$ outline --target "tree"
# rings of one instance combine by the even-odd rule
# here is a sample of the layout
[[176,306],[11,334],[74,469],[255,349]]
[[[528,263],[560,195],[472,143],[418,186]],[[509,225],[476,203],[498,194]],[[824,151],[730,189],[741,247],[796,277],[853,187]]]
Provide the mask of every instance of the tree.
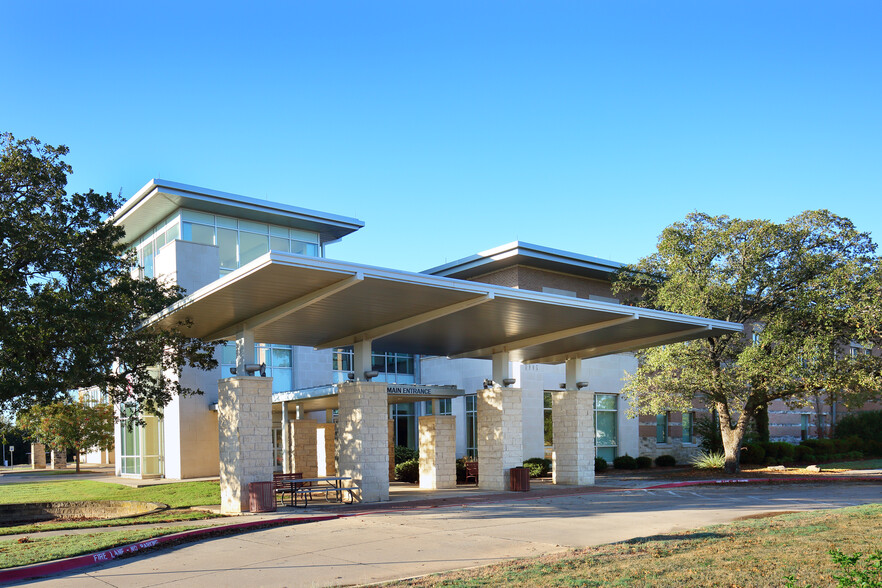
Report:
[[121,200],[108,193],[67,194],[65,186],[72,169],[63,159],[69,149],[42,144],[36,139],[17,140],[9,133],[0,136],[0,339],[0,408],[20,409],[61,399],[72,389],[96,386],[117,402],[132,400],[147,412],[158,413],[173,396],[202,392],[179,385],[180,370],[186,365],[206,370],[215,367],[212,344],[183,336],[179,329],[140,329],[142,321],[182,297],[180,289],[151,279],[138,280],[131,275],[136,259],[123,243],[124,229],[104,220],[118,208]]
[[879,393],[882,361],[877,355],[850,355],[845,348],[852,341],[871,347],[879,346],[882,309],[879,260],[875,255],[875,246],[868,234],[857,231],[849,220],[821,210],[809,211],[780,224],[762,220],[745,220],[695,213],[665,229],[658,240],[658,251],[619,272],[614,282],[615,291],[632,293],[631,304],[744,324],[746,331],[648,349],[639,354],[639,369],[629,376],[624,391],[641,411],[689,410],[696,398],[718,412],[727,472],[739,470],[739,449],[750,420],[769,403],[780,398],[792,406],[809,406],[816,394],[858,405]]
[[105,450],[113,447],[114,439],[114,408],[108,404],[90,404],[80,401],[62,401],[43,406],[36,405],[18,415],[17,422],[28,434],[31,439],[55,450],[74,449],[76,463],[76,472],[80,472],[80,457],[82,453],[94,448]]

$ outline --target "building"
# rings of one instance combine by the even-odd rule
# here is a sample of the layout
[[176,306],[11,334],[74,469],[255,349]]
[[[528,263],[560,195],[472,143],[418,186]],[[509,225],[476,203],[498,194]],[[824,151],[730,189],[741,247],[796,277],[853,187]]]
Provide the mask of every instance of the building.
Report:
[[634,349],[741,329],[741,325],[620,305],[610,294],[608,278],[620,264],[525,243],[514,243],[417,274],[327,259],[326,246],[364,227],[357,219],[273,203],[161,180],[153,180],[127,201],[112,219],[126,229],[128,243],[137,250],[140,272],[174,282],[186,289],[187,297],[149,321],[169,325],[190,318],[189,335],[229,341],[217,349],[218,371],[185,373],[186,385],[206,390],[205,396],[174,399],[161,418],[147,417],[143,426],[125,426],[137,407],[121,406],[115,460],[118,475],[180,479],[220,474],[226,510],[240,509],[245,482],[266,479],[273,469],[346,474],[359,484],[365,501],[388,498],[389,455],[395,443],[421,447],[421,486],[449,486],[455,456],[480,455],[482,487],[505,489],[508,468],[554,450],[556,483],[593,483],[593,455],[608,457],[640,453],[638,421],[629,418],[619,393],[623,372],[635,368]]

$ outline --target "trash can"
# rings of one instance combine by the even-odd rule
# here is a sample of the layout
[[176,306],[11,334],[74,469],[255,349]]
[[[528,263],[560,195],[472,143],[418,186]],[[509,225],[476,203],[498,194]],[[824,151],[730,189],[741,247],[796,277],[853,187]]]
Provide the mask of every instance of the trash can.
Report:
[[530,476],[529,469],[524,467],[516,467],[510,469],[510,491],[528,492],[530,488]]
[[251,482],[249,485],[249,509],[251,513],[272,512],[276,511],[276,506],[275,495],[272,481],[266,482]]

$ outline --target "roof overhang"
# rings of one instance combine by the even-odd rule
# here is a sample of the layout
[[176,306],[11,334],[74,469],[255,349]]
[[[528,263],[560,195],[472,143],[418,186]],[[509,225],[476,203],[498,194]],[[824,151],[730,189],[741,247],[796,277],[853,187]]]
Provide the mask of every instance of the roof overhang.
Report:
[[357,219],[247,197],[154,178],[124,204],[112,217],[112,223],[125,227],[126,233],[125,242],[130,243],[178,209],[182,208],[302,229],[319,232],[322,243],[339,239],[363,227],[364,223]]
[[508,352],[512,361],[558,364],[569,358],[589,358],[743,330],[740,324],[558,295],[495,286],[487,284],[271,251],[245,266],[195,292],[144,322],[169,328],[186,320],[185,334],[205,339],[231,339],[246,329],[254,333],[255,341],[321,348],[349,345],[371,339],[373,350],[455,357],[490,358],[494,353]]

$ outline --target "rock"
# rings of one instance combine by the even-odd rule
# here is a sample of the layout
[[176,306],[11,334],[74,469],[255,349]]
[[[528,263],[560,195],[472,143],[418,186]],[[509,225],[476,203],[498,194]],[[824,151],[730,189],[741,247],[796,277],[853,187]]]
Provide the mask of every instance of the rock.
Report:
[[821,468],[817,465],[810,465],[806,467],[807,472],[808,471],[815,472],[820,472]]
[[769,466],[767,469],[771,471],[783,471],[786,469],[785,466],[781,465],[778,465],[774,466]]

